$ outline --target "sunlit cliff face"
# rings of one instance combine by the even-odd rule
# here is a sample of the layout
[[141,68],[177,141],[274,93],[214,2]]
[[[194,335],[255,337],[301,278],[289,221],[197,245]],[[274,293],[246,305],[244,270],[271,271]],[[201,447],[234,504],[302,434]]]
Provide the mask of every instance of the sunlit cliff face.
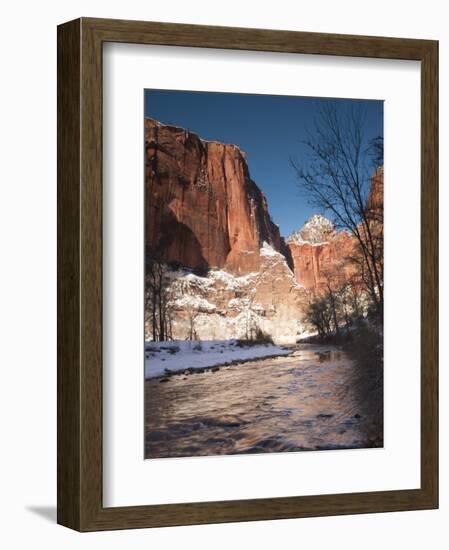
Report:
[[146,170],[146,195],[145,202],[146,246],[149,254],[161,254],[165,262],[175,262],[190,268],[224,269],[233,274],[243,275],[260,269],[260,248],[264,240],[277,251],[281,251],[281,240],[278,227],[271,221],[265,197],[257,185],[251,180],[244,154],[237,146],[202,140],[196,135],[181,128],[163,125],[151,119],[145,119]]
[[[168,266],[173,337],[184,339],[189,332],[189,318],[195,311],[195,328],[199,338],[243,338],[252,322],[263,329],[279,342],[294,342],[306,329],[302,322],[307,294],[325,288],[329,277],[337,281],[352,277],[353,266],[346,259],[354,254],[355,239],[345,231],[336,231],[331,221],[319,214],[313,216],[284,242],[278,227],[272,222],[265,196],[250,176],[244,153],[237,146],[204,140],[182,128],[164,125],[152,119],[145,119],[145,241],[147,258],[156,258]],[[367,205],[373,212],[383,208],[383,169],[379,169],[374,177]]]

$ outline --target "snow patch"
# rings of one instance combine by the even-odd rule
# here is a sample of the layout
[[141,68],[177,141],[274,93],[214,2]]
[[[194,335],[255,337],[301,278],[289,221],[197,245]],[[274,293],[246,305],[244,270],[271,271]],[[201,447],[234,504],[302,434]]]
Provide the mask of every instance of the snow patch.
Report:
[[225,289],[230,290],[236,290],[248,285],[258,274],[258,273],[253,272],[246,275],[237,277],[231,274],[221,270],[211,270],[208,275],[211,282],[213,284],[218,282],[222,284]]
[[261,248],[260,249],[260,255],[266,257],[273,257],[285,259],[284,256],[275,250],[274,250],[272,246],[265,241],[264,241]]
[[216,305],[211,303],[207,300],[198,296],[190,295],[186,295],[181,298],[179,298],[173,301],[172,304],[175,308],[180,309],[189,308],[201,312],[206,312],[210,313],[216,311]]
[[293,233],[287,238],[286,243],[320,245],[328,242],[329,238],[335,236],[336,231],[332,222],[328,219],[320,214],[315,214],[305,223],[301,229]]
[[152,378],[175,372],[179,372],[188,369],[199,369],[222,365],[228,363],[277,356],[289,355],[292,351],[272,344],[248,346],[240,346],[236,339],[231,340],[211,340],[201,341],[179,340],[164,342],[156,342],[146,341],[145,346],[145,379]]

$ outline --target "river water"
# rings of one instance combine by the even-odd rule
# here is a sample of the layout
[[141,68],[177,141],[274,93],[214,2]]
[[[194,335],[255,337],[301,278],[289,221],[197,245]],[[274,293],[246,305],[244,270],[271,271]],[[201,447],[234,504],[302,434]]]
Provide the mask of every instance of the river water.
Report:
[[158,378],[145,381],[145,458],[153,458],[292,451],[382,447],[382,405],[378,395],[373,399],[374,394],[360,370],[344,353],[330,346],[304,344],[297,347],[291,355],[212,369],[198,373],[173,375],[168,378]]

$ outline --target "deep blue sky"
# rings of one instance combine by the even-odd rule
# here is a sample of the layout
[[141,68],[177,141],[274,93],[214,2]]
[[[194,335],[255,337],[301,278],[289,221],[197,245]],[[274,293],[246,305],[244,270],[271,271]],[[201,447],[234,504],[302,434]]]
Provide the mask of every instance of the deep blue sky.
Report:
[[[300,228],[307,219],[316,212],[299,193],[297,177],[288,160],[293,157],[300,162],[307,153],[307,147],[301,143],[307,138],[306,131],[313,131],[313,123],[320,98],[179,91],[145,90],[145,115],[164,123],[183,127],[205,139],[235,144],[245,151],[251,177],[266,195],[272,220],[280,226],[281,233],[285,238],[293,231]],[[352,102],[363,103],[366,111],[366,136],[368,140],[383,134],[383,101],[342,99],[337,101],[337,109],[347,109]]]

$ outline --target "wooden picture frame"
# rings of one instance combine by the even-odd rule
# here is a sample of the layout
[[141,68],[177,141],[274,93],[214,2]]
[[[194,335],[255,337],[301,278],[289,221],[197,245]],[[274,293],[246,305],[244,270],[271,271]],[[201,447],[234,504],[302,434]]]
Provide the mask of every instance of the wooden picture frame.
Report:
[[[80,531],[136,528],[350,514],[430,509],[438,506],[438,211],[438,42],[426,40],[372,37],[130,21],[82,18],[58,26],[58,478],[58,523]],[[421,61],[421,255],[421,488],[417,489],[228,501],[104,508],[102,499],[102,50],[104,42],[166,45],[409,60]]]

